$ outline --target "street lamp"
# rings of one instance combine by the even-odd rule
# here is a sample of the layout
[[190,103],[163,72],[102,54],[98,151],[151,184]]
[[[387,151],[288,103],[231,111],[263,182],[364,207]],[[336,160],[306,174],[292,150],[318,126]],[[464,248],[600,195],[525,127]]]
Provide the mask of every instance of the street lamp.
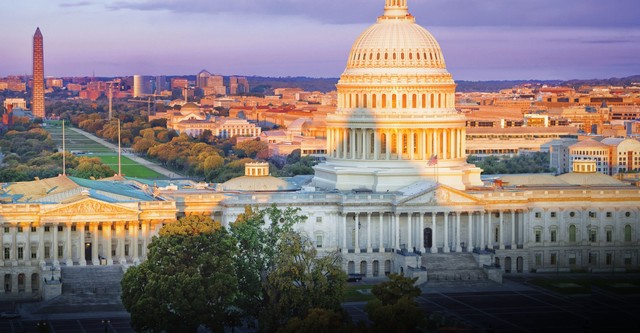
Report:
[[110,324],[110,320],[108,319],[103,319],[102,322],[104,325],[104,332],[107,333],[108,331],[108,325]]

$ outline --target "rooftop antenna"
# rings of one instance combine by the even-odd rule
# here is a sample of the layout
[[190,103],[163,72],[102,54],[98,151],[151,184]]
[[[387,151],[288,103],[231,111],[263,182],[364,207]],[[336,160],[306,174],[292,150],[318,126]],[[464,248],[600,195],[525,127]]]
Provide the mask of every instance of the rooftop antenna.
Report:
[[63,176],[66,176],[66,154],[65,135],[65,121],[63,118],[62,129],[62,142],[63,150],[62,148],[63,159],[63,163],[62,167],[63,171]]
[[118,119],[118,176],[122,177],[121,166],[121,136],[120,119]]

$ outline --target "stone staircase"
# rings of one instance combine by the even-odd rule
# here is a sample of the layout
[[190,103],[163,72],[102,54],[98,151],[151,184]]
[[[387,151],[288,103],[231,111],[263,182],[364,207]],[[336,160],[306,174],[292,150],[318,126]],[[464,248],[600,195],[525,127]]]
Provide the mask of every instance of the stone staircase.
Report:
[[482,282],[487,281],[487,276],[483,269],[479,267],[472,253],[438,253],[436,254],[425,254],[422,258],[422,266],[427,268],[428,279],[429,283],[438,282]]
[[63,294],[121,294],[121,287],[120,283],[124,274],[121,265],[114,265],[112,266],[81,266],[61,267],[62,291]]

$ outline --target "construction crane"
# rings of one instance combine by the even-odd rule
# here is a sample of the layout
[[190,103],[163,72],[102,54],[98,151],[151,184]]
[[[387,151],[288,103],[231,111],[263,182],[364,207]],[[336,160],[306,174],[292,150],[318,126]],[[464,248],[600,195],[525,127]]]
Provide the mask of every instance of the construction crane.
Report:
[[147,114],[150,115],[151,98],[154,97],[154,114],[156,110],[155,96],[156,97],[163,97],[163,95],[153,94],[146,94],[142,95],[148,97],[148,99],[147,100],[135,99],[131,99],[127,100],[130,102],[139,103],[147,103],[148,107],[147,110]]

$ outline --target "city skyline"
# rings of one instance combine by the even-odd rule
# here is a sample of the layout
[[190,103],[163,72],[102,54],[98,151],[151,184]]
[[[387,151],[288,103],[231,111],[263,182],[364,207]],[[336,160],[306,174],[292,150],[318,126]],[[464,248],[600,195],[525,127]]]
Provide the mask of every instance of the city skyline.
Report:
[[[0,22],[3,33],[0,43],[11,46],[0,49],[0,76],[19,75],[31,72],[31,36],[38,25],[46,36],[47,61],[45,76],[119,76],[138,74],[161,75],[194,75],[203,68],[213,73],[233,75],[338,77],[345,68],[344,54],[348,52],[352,42],[364,28],[373,23],[371,18],[382,14],[371,0],[335,1],[288,0],[215,2],[197,0],[179,1],[102,1],[35,1],[11,2],[7,9],[11,13]],[[534,3],[519,1],[409,0],[410,11],[439,41],[446,55],[447,66],[456,80],[526,79],[583,79],[627,76],[640,73],[637,55],[640,51],[640,4],[632,0],[618,0],[607,3],[594,0],[571,0],[560,3],[544,0]]]

